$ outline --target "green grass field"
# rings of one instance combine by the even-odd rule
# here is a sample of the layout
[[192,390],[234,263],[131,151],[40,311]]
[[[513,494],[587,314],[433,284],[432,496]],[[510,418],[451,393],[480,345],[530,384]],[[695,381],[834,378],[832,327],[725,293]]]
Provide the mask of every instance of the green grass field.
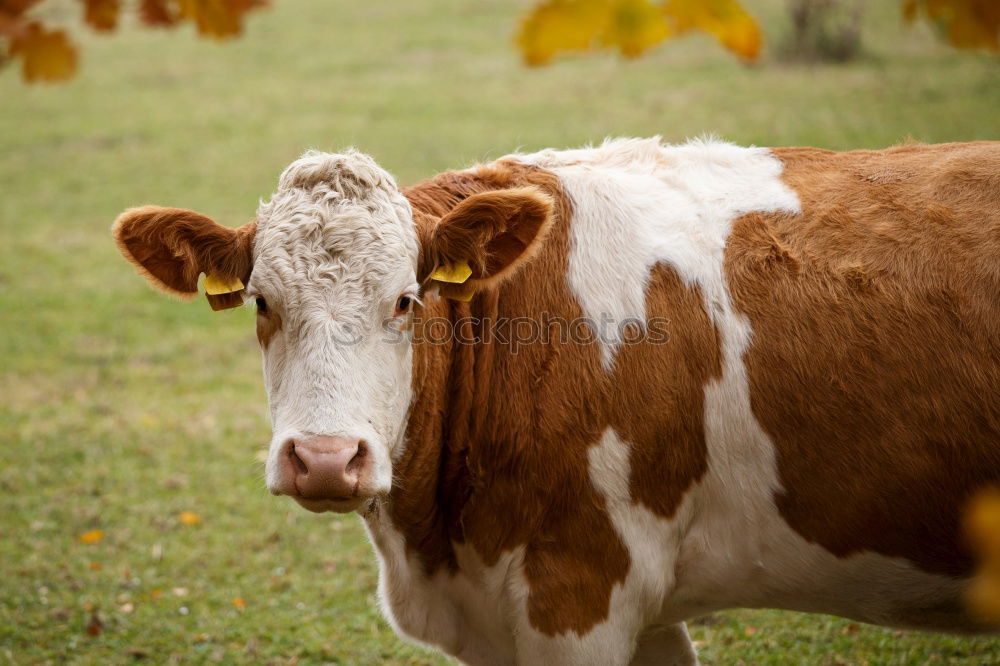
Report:
[[[25,88],[12,68],[0,73],[0,394],[0,663],[256,663],[428,664],[446,660],[398,640],[375,609],[375,559],[356,517],[311,514],[265,491],[259,454],[270,435],[250,311],[211,312],[202,298],[186,305],[155,294],[117,254],[107,230],[120,210],[143,202],[191,207],[233,226],[245,222],[273,188],[280,170],[306,148],[336,150],[352,144],[372,154],[404,183],[511,151],[598,141],[608,135],[662,135],[673,142],[709,132],[744,144],[811,144],[829,148],[878,147],[912,139],[928,142],[1000,138],[1000,70],[997,59],[952,51],[923,28],[904,29],[893,1],[869,9],[864,58],[845,66],[790,66],[770,59],[746,69],[704,37],[679,40],[633,63],[606,56],[573,59],[542,70],[523,69],[509,39],[526,0],[375,2],[276,1],[273,9],[255,14],[243,39],[222,45],[194,38],[188,29],[167,33],[127,28],[111,38],[83,33],[82,73],[69,85]],[[990,664],[1000,661],[1000,641],[901,632],[825,617],[767,611],[736,611],[692,623],[705,664]],[[782,0],[749,1],[774,42],[786,28]],[[57,3],[46,10],[75,24],[76,3]],[[102,540],[84,544],[79,535],[101,529]],[[185,524],[179,516],[195,511],[201,523]]]

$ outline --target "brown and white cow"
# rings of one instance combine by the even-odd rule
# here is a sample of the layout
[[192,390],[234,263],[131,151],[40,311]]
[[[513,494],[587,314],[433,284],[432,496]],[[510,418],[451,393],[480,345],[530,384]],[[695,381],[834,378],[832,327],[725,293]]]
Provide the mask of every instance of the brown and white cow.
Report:
[[[399,632],[474,664],[696,663],[683,620],[721,608],[766,607],[835,614],[871,623],[941,630],[983,629],[964,610],[961,593],[974,562],[960,532],[962,507],[979,487],[1000,481],[1000,142],[921,146],[841,153],[806,148],[766,149],[703,141],[674,146],[651,140],[610,140],[599,147],[511,156],[400,190],[390,175],[362,153],[308,153],[283,171],[277,191],[248,225],[232,230],[188,210],[148,207],[126,210],[113,229],[120,248],[152,283],[172,293],[194,295],[201,272],[212,276],[215,303],[255,302],[273,430],[265,477],[272,493],[290,495],[309,510],[361,513],[380,563],[379,595],[386,615]],[[544,318],[592,335],[505,335],[500,326]],[[652,319],[665,323],[668,335],[646,340]]]

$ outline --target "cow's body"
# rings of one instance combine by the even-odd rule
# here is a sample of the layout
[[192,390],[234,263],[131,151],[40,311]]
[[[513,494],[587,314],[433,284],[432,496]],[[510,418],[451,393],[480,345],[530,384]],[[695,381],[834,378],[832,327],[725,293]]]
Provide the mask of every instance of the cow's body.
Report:
[[[444,174],[406,191],[420,242],[456,204],[478,193],[531,187],[554,200],[551,231],[517,275],[480,290],[469,303],[428,297],[419,319],[446,318],[477,343],[412,344],[412,392],[402,448],[393,453],[392,491],[360,509],[381,561],[380,596],[394,627],[472,663],[693,663],[683,620],[728,607],[768,607],[829,613],[880,624],[947,630],[981,629],[964,610],[961,592],[974,563],[960,532],[962,510],[974,491],[1000,478],[1000,144],[905,146],[878,152],[835,153],[808,149],[750,149],[712,142],[663,147],[658,140],[625,140],[590,149],[517,155],[466,171]],[[537,339],[514,347],[489,338],[490,323],[543,318],[604,329],[590,344]],[[667,339],[634,343],[619,323],[666,321]],[[429,337],[417,321],[417,340]]]

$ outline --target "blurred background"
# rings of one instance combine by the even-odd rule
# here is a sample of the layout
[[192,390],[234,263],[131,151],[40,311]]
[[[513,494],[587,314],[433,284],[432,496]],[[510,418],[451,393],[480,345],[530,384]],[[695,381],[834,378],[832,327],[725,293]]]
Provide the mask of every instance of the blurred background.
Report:
[[[356,516],[312,515],[265,492],[261,453],[270,435],[251,311],[212,312],[202,298],[185,304],[152,292],[115,250],[108,227],[124,208],[147,203],[193,208],[233,227],[249,220],[286,165],[308,148],[337,151],[351,145],[371,154],[404,184],[511,152],[598,142],[608,136],[660,134],[671,143],[709,134],[743,144],[875,148],[908,141],[937,142],[1000,138],[1000,73],[996,56],[955,48],[926,21],[903,22],[900,2],[819,2],[830,7],[817,18],[795,0],[745,0],[765,39],[755,64],[747,64],[704,32],[666,41],[633,60],[608,52],[558,57],[545,67],[526,67],[514,37],[535,3],[528,0],[412,0],[408,2],[330,2],[279,0],[247,15],[242,36],[223,42],[200,38],[190,24],[157,31],[124,16],[117,31],[104,35],[85,28],[80,3],[67,0],[46,0],[30,10],[50,25],[64,26],[80,51],[77,75],[62,84],[27,85],[15,58],[0,74],[0,663],[113,663],[428,664],[446,660],[398,640],[375,610],[375,558]],[[703,618],[690,625],[705,664],[989,664],[1000,658],[1000,640],[909,633],[825,617],[767,611],[736,611]]]

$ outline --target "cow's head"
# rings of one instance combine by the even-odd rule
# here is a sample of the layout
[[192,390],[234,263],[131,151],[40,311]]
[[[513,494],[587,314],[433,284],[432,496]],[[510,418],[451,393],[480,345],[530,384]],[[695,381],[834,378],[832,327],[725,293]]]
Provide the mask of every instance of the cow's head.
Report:
[[480,286],[505,278],[541,241],[550,223],[552,202],[537,189],[497,190],[469,196],[442,217],[425,216],[415,225],[412,209],[390,175],[367,156],[353,151],[341,155],[310,152],[288,167],[281,175],[277,192],[259,207],[256,220],[237,229],[227,228],[194,211],[150,206],[127,210],[115,223],[113,231],[120,250],[154,286],[183,297],[195,296],[203,272],[223,293],[208,297],[215,308],[254,302],[273,432],[266,468],[266,484],[272,493],[290,495],[310,511],[352,511],[391,490],[393,462],[403,453],[406,417],[412,398],[412,341],[406,333],[435,270],[469,263],[471,285]]

